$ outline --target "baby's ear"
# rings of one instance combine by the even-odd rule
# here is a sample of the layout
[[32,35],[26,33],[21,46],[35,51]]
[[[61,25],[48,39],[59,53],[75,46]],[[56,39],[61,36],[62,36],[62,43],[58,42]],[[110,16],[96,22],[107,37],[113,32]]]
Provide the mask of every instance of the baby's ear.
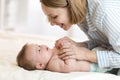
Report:
[[40,63],[36,63],[35,67],[38,69],[43,70],[45,66],[45,65]]

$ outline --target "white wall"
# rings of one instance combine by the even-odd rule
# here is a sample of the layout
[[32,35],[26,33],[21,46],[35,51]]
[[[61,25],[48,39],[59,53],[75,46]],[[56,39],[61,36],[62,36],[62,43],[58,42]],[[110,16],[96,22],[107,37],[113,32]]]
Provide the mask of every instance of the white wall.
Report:
[[[39,0],[10,0],[13,1],[17,1],[16,4],[17,4],[15,8],[14,6],[12,7],[16,10],[14,10],[10,8],[11,10],[9,11],[13,11],[17,10],[16,11],[15,13],[17,13],[12,15],[12,16],[16,16],[16,18],[12,21],[16,21],[15,22],[14,26],[11,27],[14,27],[14,31],[17,32],[21,33],[34,34],[48,36],[57,37],[55,38],[60,38],[64,36],[68,36],[75,39],[86,40],[87,40],[87,38],[83,33],[76,25],[72,27],[69,31],[65,31],[59,27],[57,26],[50,26],[50,24],[48,22],[46,17],[43,13],[41,9],[40,3]],[[9,29],[9,26],[8,27]]]
[[31,33],[40,34],[52,36],[58,36],[56,37],[60,36],[68,34],[65,32],[67,31],[65,31],[58,27],[54,26],[50,26],[50,24],[48,22],[46,17],[43,13],[41,9],[40,3],[39,0],[29,0],[28,8],[27,17],[27,27],[23,27],[27,29],[23,32]]
[[2,4],[1,0],[0,1],[0,29],[1,27],[1,18],[2,14],[1,13],[2,9],[1,11],[2,8],[1,7]]

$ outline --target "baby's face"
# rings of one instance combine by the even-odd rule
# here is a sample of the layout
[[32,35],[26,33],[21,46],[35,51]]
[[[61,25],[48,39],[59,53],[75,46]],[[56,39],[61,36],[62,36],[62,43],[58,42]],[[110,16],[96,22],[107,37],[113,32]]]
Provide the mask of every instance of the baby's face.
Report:
[[52,56],[52,49],[51,49],[48,47],[44,45],[31,44],[27,44],[26,53],[26,58],[30,60],[31,62],[32,60],[32,62],[35,66],[37,62],[38,63],[42,64],[47,65],[47,64]]

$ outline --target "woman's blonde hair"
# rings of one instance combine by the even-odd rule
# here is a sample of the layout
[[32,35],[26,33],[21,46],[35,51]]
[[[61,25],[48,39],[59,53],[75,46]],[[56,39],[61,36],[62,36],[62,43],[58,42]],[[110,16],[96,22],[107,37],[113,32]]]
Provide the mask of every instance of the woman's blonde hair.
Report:
[[62,8],[67,7],[69,9],[70,17],[70,21],[72,24],[76,24],[80,22],[83,22],[85,19],[87,12],[87,1],[85,0],[40,0],[40,2],[44,4],[46,6],[56,8]]

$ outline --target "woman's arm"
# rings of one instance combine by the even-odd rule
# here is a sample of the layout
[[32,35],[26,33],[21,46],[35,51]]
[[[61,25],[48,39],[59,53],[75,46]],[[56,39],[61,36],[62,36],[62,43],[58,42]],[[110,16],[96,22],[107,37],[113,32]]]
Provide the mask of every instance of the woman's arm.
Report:
[[112,51],[106,50],[108,51],[98,51],[96,52],[98,61],[99,67],[106,68],[111,68],[109,67],[114,68],[120,68],[120,21],[119,23],[120,17],[120,13],[119,15],[120,11],[120,8],[118,8],[118,3],[119,5],[120,1],[119,1],[116,3],[113,4],[117,4],[113,6],[115,7],[107,7],[107,10],[105,12],[105,16],[103,18],[101,28],[102,26],[102,30],[104,30],[103,32],[106,36],[108,39],[110,44],[113,48],[113,49]]

